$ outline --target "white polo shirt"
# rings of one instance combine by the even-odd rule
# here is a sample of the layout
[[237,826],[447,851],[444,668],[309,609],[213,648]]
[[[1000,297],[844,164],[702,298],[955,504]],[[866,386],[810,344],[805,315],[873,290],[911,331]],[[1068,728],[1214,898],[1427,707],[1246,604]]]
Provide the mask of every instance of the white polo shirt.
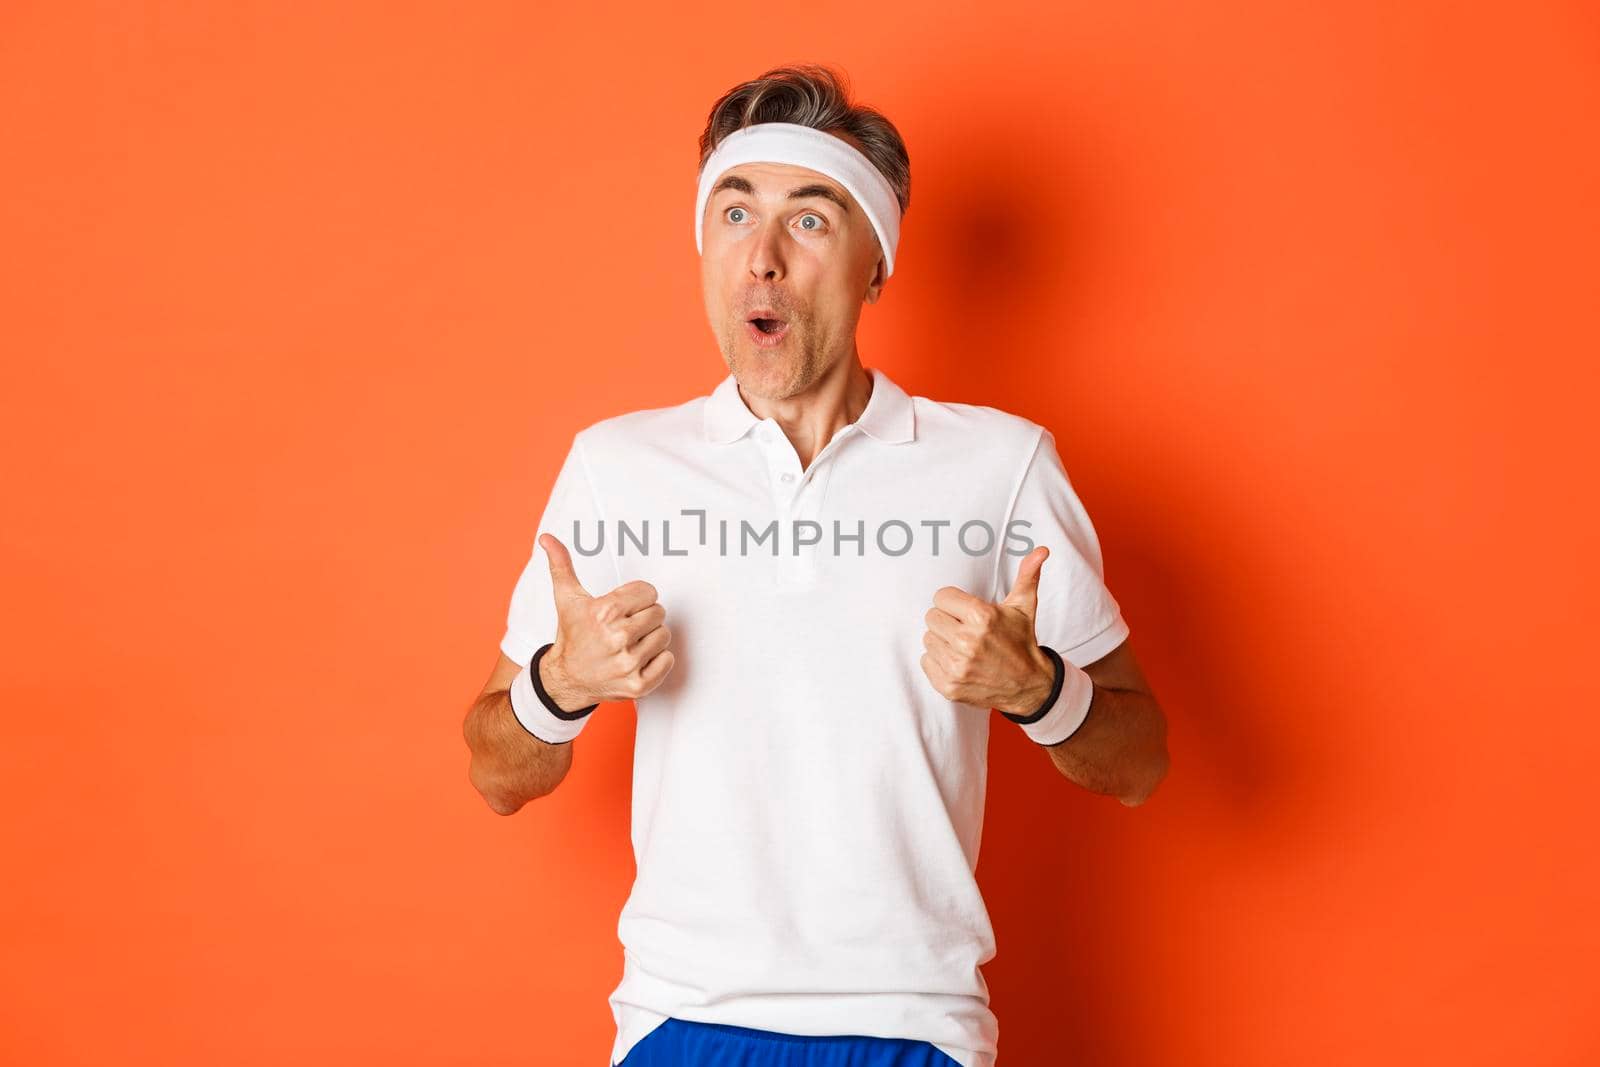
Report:
[[[1041,575],[1036,637],[1079,668],[1109,654],[1130,632],[1105,582],[1097,536],[1044,427],[995,408],[909,396],[880,370],[869,369],[874,388],[858,421],[838,431],[806,470],[775,420],[751,413],[730,373],[709,396],[607,418],[577,432],[538,526],[567,545],[582,585],[597,597],[634,578],[652,582],[666,611],[676,665],[658,688],[637,701],[631,834],[637,877],[619,918],[623,977],[609,998],[617,1028],[613,1064],[668,1016],[808,1035],[855,1034],[928,1040],[965,1067],[992,1067],[999,1031],[980,966],[996,954],[991,923],[974,877],[984,810],[990,721],[1015,726],[990,710],[945,699],[922,672],[924,615],[946,584],[998,602],[1009,590],[1021,558],[1038,542],[1051,547]],[[522,665],[557,633],[547,560],[535,537],[534,551],[513,591],[502,651]],[[588,720],[564,724],[524,693],[515,714],[534,735],[558,741]],[[1041,744],[1068,736],[1088,711],[1062,702],[1028,731]]]

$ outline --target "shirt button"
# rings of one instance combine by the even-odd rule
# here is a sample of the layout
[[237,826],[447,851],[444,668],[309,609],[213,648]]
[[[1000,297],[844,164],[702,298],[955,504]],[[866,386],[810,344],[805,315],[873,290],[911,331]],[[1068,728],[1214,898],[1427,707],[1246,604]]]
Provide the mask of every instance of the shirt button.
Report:
[[780,477],[781,481],[788,484],[794,480],[794,474],[785,471]]

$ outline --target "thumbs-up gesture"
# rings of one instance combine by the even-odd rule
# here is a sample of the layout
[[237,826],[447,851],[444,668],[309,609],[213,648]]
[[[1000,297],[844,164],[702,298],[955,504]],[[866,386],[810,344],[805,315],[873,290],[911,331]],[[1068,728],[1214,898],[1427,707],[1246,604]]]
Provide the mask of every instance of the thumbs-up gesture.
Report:
[[1001,603],[991,603],[954,586],[942,587],[934,593],[934,605],[925,616],[927,629],[922,640],[927,650],[919,662],[935,689],[948,699],[1016,714],[1031,714],[1048,698],[1054,682],[1054,665],[1034,640],[1040,573],[1049,549],[1041,544],[1022,560],[1012,589]]
[[547,554],[558,621],[557,638],[540,662],[541,678],[547,693],[562,709],[574,711],[602,701],[633,699],[653,691],[675,664],[674,655],[666,649],[671,637],[654,585],[641,580],[630,581],[597,598],[581,585],[566,546],[551,534],[542,534],[538,541]]

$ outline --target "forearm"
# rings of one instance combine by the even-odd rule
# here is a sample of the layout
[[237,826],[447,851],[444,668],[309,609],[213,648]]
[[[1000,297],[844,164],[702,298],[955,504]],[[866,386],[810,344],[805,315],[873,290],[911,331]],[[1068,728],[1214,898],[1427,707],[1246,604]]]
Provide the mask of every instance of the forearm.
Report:
[[1153,697],[1144,692],[1103,688],[1096,685],[1087,718],[1069,738],[1055,745],[1045,747],[1056,767],[1068,779],[1094,793],[1114,796],[1130,807],[1142,803],[1152,793],[1168,768],[1165,718]]
[[532,735],[513,715],[508,690],[496,690],[485,694],[470,708],[463,731],[471,753],[469,776],[473,785],[498,814],[512,815],[529,801],[551,793],[566,775],[572,763],[574,743],[550,744]]

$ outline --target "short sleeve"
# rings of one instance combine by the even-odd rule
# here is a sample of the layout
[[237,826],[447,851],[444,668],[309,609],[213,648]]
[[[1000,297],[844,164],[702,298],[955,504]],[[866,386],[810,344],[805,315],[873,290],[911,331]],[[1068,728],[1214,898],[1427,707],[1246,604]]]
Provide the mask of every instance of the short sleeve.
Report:
[[547,532],[566,545],[581,584],[591,595],[601,596],[618,586],[615,560],[604,549],[603,518],[584,458],[581,433],[575,437],[552,488],[534,534],[531,554],[512,591],[501,649],[511,659],[526,667],[539,647],[556,640],[557,620],[547,554],[537,540]]
[[1118,604],[1103,580],[1104,568],[1096,532],[1067,475],[1049,430],[1043,428],[1022,478],[1002,540],[996,600],[1003,598],[1013,585],[1022,559],[1041,543],[1051,550],[1041,570],[1035,631],[1037,643],[1054,648],[1067,662],[1082,668],[1114,650],[1130,633]]

